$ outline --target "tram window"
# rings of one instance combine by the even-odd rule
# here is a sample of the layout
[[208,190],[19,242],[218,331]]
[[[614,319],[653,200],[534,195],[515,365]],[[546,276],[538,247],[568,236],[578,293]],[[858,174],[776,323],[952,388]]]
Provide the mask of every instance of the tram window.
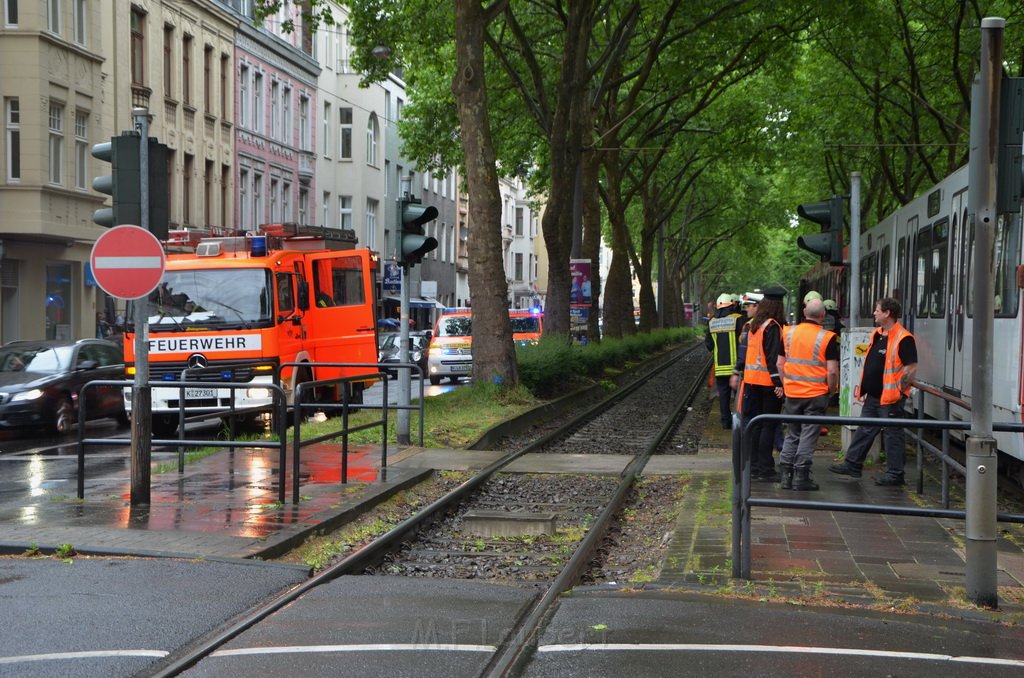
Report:
[[929,293],[931,297],[930,302],[930,312],[933,317],[943,317],[945,312],[946,298],[945,292],[946,286],[946,273],[948,254],[948,219],[943,219],[936,222],[933,227],[933,245],[930,257],[930,270],[928,278]]
[[901,237],[897,244],[897,267],[896,276],[897,288],[900,295],[898,299],[904,308],[909,308],[906,296],[907,288],[907,237]]
[[877,253],[873,252],[861,259],[860,286],[861,293],[860,304],[860,315],[863,317],[869,317],[872,315],[875,303],[878,299],[876,285]]
[[878,268],[879,272],[878,278],[879,282],[879,291],[882,296],[891,296],[890,275],[890,263],[891,245],[886,245],[882,250]]
[[1018,290],[1016,286],[1014,253],[1019,251],[1021,224],[1019,215],[1010,215],[1002,214],[996,223],[994,260],[995,266],[994,286],[995,293],[993,309],[996,317],[1015,317],[1018,306]]
[[931,229],[929,227],[924,229],[918,234],[914,274],[915,294],[917,302],[917,317],[928,317],[930,307],[927,280],[927,276],[930,269],[929,264],[929,259],[931,247]]

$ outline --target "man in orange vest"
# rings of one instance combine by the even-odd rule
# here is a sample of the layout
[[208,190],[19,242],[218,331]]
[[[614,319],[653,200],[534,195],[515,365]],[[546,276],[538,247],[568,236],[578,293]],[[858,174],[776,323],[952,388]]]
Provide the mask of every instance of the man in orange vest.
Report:
[[[822,416],[826,411],[832,394],[838,391],[839,351],[836,334],[821,327],[826,315],[823,301],[811,298],[803,308],[804,322],[783,329],[783,349],[778,356],[778,369],[783,381],[785,400],[783,412],[788,415]],[[781,488],[802,491],[819,490],[811,474],[813,455],[821,429],[819,424],[802,424],[790,421],[787,425],[788,432],[780,456]]]
[[[905,401],[916,375],[917,363],[916,343],[912,334],[897,321],[901,313],[901,306],[895,298],[884,297],[875,304],[874,319],[878,327],[872,335],[870,346],[863,365],[858,400],[863,402],[861,416],[873,418],[902,418]],[[882,432],[887,464],[887,472],[875,480],[876,484],[886,486],[904,486],[904,436],[902,428],[858,426],[843,462],[830,466],[829,471],[859,479],[869,449],[878,433]]]

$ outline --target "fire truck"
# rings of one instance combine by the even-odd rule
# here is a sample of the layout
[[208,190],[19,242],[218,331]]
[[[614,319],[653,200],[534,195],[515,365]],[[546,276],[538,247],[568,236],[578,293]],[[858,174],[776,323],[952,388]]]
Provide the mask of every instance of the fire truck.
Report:
[[[269,384],[281,383],[291,407],[297,383],[368,374],[373,368],[319,368],[315,363],[375,363],[377,359],[375,284],[378,257],[374,251],[354,248],[354,238],[341,237],[346,232],[287,224],[262,225],[253,235],[203,238],[185,247],[180,240],[169,245],[165,274],[156,290],[147,298],[129,302],[147,304],[150,380],[202,382],[204,386],[155,388],[151,391],[154,435],[173,435],[179,420],[179,401],[183,392],[186,415],[259,407],[273,402]],[[124,343],[127,376],[135,375],[134,327],[128,326]],[[349,382],[348,402],[361,403],[363,390],[373,379]],[[340,401],[338,389],[309,389],[310,398]],[[248,388],[217,388],[226,383],[246,384]],[[126,389],[126,409],[131,412],[131,393]],[[309,365],[280,368],[292,362]],[[127,318],[134,318],[134,308],[128,307]]]

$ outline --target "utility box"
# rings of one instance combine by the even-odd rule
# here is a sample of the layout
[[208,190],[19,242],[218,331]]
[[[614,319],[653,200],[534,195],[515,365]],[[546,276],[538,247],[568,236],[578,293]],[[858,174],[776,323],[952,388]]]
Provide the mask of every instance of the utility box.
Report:
[[[862,404],[855,399],[855,394],[859,386],[862,369],[870,344],[873,327],[858,327],[856,328],[845,328],[842,332],[842,338],[840,344],[840,380],[839,415],[845,417],[857,417],[861,415]],[[856,426],[843,425],[841,432],[841,443],[844,454],[852,441]],[[878,460],[881,436],[877,436],[869,453],[870,458]]]

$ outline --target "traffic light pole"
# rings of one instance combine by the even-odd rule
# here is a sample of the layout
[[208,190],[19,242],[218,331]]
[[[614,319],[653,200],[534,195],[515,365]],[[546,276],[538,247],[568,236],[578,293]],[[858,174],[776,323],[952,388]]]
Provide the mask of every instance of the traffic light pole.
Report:
[[[132,393],[131,444],[131,482],[130,505],[149,505],[151,497],[151,462],[152,404],[149,383],[148,336],[148,305],[144,296],[134,300],[133,308],[135,372]],[[149,111],[144,108],[134,108],[132,112],[135,126],[142,136],[139,144],[140,178],[140,227],[149,231],[148,133],[149,129]]]
[[[397,414],[397,442],[402,445],[407,445],[411,444],[410,427],[410,412],[408,408],[411,403],[411,371],[406,369],[398,369],[398,403],[400,407]],[[409,279],[411,267],[403,264],[401,268],[400,305],[400,316],[399,363],[406,363],[410,362],[409,341],[410,300]]]

